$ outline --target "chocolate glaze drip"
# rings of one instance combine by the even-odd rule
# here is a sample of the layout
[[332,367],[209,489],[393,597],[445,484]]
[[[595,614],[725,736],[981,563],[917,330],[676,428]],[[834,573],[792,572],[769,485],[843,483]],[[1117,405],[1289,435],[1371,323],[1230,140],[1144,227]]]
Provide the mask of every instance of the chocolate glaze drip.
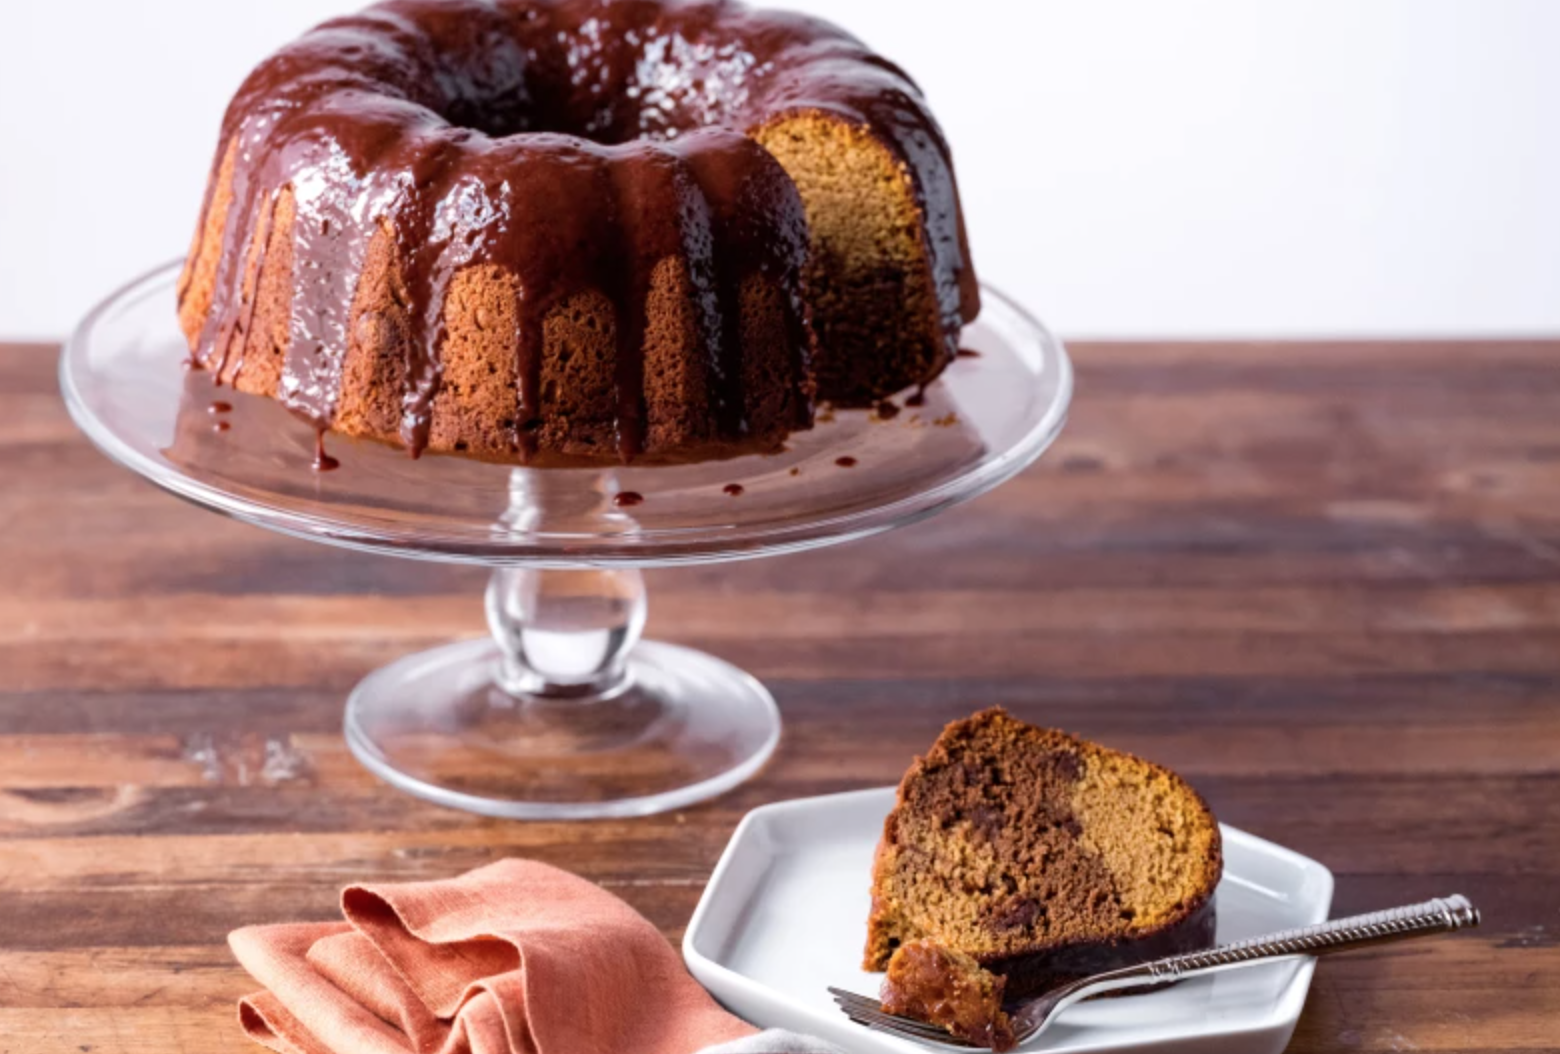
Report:
[[326,452],[324,444],[325,429],[317,427],[316,434],[315,452],[311,467],[317,472],[326,472],[336,470],[340,465],[339,460],[333,457]]
[[[717,405],[718,439],[744,434],[742,374],[735,360],[738,292],[748,275],[767,274],[793,293],[788,307],[798,377],[804,377],[810,328],[797,287],[807,241],[791,183],[771,156],[741,133],[790,113],[824,109],[870,126],[915,174],[951,360],[960,322],[978,313],[978,299],[945,141],[910,78],[845,33],[821,21],[714,0],[389,0],[358,15],[327,22],[264,62],[244,83],[225,117],[217,164],[234,148],[232,192],[213,298],[196,356],[221,379],[237,371],[231,354],[249,335],[280,196],[292,195],[292,305],[286,353],[277,396],[319,429],[331,427],[355,321],[349,315],[371,240],[380,231],[394,239],[399,266],[397,298],[409,308],[400,437],[414,456],[426,446],[441,373],[445,296],[460,269],[493,263],[516,277],[520,289],[515,449],[530,453],[540,416],[543,319],[562,299],[597,289],[628,309],[619,320],[618,452],[626,461],[644,449],[647,425],[643,394],[645,302],[655,261],[679,252],[720,266],[692,266],[693,275],[717,274],[716,288],[697,287],[698,313]],[[798,427],[806,426],[808,407],[797,406]]]
[[859,462],[854,456],[840,456],[836,459],[835,464],[840,467],[845,468],[855,467]]

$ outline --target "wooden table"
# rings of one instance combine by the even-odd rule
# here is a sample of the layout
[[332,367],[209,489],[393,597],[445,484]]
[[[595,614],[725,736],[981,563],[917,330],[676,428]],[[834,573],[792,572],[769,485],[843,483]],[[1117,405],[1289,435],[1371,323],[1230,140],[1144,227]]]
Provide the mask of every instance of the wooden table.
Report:
[[1225,820],[1325,861],[1338,875],[1335,912],[1352,912],[1459,891],[1484,908],[1484,928],[1465,936],[1331,960],[1320,966],[1293,1050],[1556,1049],[1560,1031],[1560,342],[1423,344],[1093,345],[1075,347],[1079,383],[1072,424],[1042,465],[971,506],[883,538],[802,556],[654,575],[650,633],[711,650],[766,679],[788,722],[778,758],[754,781],[715,803],[652,819],[572,825],[494,822],[426,805],[382,786],[354,763],[338,734],[343,696],[366,671],[412,650],[482,632],[482,572],[357,555],[269,534],[182,504],[104,459],[71,426],[58,398],[51,347],[0,347],[0,1052],[244,1052],[232,1005],[251,985],[227,954],[224,934],[245,922],[329,918],[344,882],[445,876],[510,853],[540,857],[614,889],[677,939],[736,820],[761,802],[892,782],[945,721],[991,703],[1169,763],[1191,778]]

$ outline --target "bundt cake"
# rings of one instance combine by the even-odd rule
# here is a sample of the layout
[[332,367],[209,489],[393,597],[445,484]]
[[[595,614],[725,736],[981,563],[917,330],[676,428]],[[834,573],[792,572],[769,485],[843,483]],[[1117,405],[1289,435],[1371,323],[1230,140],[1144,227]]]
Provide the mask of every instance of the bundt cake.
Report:
[[[901,948],[923,940],[963,955],[1004,980],[1006,998],[1020,998],[1084,976],[1147,959],[1212,946],[1215,926],[1214,894],[1223,868],[1219,825],[1200,796],[1181,778],[1160,766],[1055,731],[1029,726],[996,707],[948,725],[928,753],[915,761],[902,780],[875,857],[864,967],[912,976],[928,971],[897,970],[890,962]],[[908,1006],[918,997],[901,981],[895,999]]]
[[194,240],[178,285],[179,317],[195,365],[238,390],[274,397],[322,430],[500,461],[698,459],[724,451],[772,448],[812,421],[814,398],[860,405],[935,376],[956,353],[958,330],[979,308],[947,146],[915,85],[903,72],[827,22],[715,0],[392,0],[320,26],[260,64],[228,108]]

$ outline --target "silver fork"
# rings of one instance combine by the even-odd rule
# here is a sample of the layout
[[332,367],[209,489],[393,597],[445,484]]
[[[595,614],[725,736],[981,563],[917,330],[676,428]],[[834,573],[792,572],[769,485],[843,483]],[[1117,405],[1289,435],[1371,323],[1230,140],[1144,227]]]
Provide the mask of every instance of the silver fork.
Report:
[[[1226,944],[1203,951],[1170,956],[1084,978],[1027,1000],[1009,1011],[1018,1044],[1026,1043],[1044,1030],[1070,1004],[1112,991],[1151,986],[1267,961],[1352,950],[1373,945],[1444,933],[1478,925],[1479,913],[1464,896],[1454,895],[1417,904],[1325,922]],[[868,1028],[931,1045],[958,1050],[986,1049],[956,1038],[934,1024],[886,1013],[878,1000],[830,986],[829,991],[846,1016]]]

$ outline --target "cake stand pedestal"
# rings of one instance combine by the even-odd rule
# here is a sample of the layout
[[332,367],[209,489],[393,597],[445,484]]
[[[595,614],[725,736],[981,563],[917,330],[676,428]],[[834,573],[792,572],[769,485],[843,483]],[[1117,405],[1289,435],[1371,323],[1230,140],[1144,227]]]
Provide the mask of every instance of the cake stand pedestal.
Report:
[[853,540],[917,521],[1000,485],[1038,457],[1062,429],[1071,392],[1071,368],[1061,344],[1014,303],[987,287],[981,316],[963,333],[966,352],[917,400],[903,395],[879,410],[824,412],[816,429],[793,436],[782,453],[679,466],[523,469],[435,455],[414,461],[391,447],[327,437],[339,470],[313,471],[314,431],[273,401],[214,388],[209,374],[179,368],[187,352],[173,315],[177,263],[158,268],[115,293],[88,315],[61,353],[61,388],[76,424],[110,457],[186,500],[262,527],[340,546],[411,558],[481,564],[494,568],[485,598],[490,637],[461,641],[403,658],[368,675],[346,700],[345,736],[356,757],[386,782],[441,804],[491,815],[539,820],[640,815],[681,807],[727,790],[757,771],[777,746],[781,720],[763,685],[729,663],[689,648],[639,640],[647,612],[641,568],[755,558]]

